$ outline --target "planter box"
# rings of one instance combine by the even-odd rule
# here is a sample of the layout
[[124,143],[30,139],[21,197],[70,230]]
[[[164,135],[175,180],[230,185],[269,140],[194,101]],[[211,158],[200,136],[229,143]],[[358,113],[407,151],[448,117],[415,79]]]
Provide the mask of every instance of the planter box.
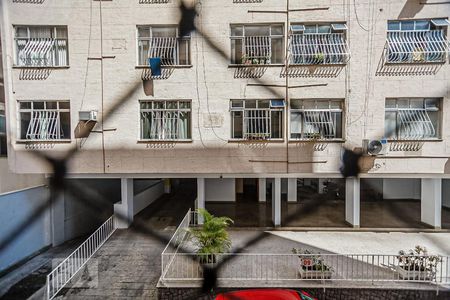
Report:
[[429,270],[425,271],[417,271],[405,269],[399,266],[397,266],[396,270],[399,275],[400,278],[406,280],[414,280],[429,281],[433,280],[434,276],[433,272]]
[[302,268],[300,268],[299,271],[300,275],[302,279],[330,279],[332,276],[332,271],[328,270],[329,271],[310,270],[305,270]]

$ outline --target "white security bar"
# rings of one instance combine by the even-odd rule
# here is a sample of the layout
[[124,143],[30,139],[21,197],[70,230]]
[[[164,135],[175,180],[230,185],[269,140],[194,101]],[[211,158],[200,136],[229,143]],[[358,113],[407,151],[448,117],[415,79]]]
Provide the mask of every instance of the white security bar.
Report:
[[153,37],[150,41],[150,45],[148,57],[157,57],[161,58],[161,65],[178,65],[177,46],[177,37]]
[[304,134],[306,138],[311,138],[319,134],[321,138],[336,138],[336,125],[332,116],[331,111],[323,110],[304,110],[304,122],[305,126],[304,130]]
[[144,111],[146,112],[141,112],[143,120],[149,120],[150,124],[150,134],[149,139],[161,140],[165,140],[184,139],[188,138],[188,129],[185,123],[183,123],[183,119],[187,119],[187,113],[182,111]]
[[421,139],[435,136],[435,129],[433,124],[426,110],[424,109],[399,109],[398,114],[400,125],[398,134],[400,139]]
[[445,37],[444,30],[431,30],[429,31],[392,31],[388,32],[386,58],[387,62],[396,63],[416,63],[439,62],[445,62],[449,49],[449,44]]
[[32,116],[28,128],[27,127],[26,139],[37,140],[51,140],[63,138],[64,134],[61,129],[59,115],[57,111],[37,110],[32,112]]
[[40,67],[63,66],[67,66],[67,40],[48,38],[16,38],[17,64],[19,66]]
[[332,33],[300,34],[295,33],[290,36],[290,63],[293,64],[345,64],[348,60],[350,56],[348,48],[345,39],[345,34],[341,33]]
[[114,216],[111,216],[108,220],[101,225],[91,236],[72,253],[47,275],[46,288],[47,286],[47,299],[53,299],[82,268],[96,252],[109,238],[115,232],[114,220]]
[[271,136],[271,110],[257,110],[259,109],[253,110],[245,110],[244,117],[244,139],[269,139]]
[[271,40],[270,36],[245,36],[244,39],[244,43],[243,47],[245,58],[252,61],[257,60],[256,64],[270,64],[271,59],[272,55]]

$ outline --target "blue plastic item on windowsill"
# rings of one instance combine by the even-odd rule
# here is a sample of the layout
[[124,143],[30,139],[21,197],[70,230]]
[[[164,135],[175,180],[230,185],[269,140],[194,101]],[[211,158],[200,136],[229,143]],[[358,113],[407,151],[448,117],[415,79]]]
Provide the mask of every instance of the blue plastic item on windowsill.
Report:
[[151,75],[154,76],[161,76],[161,59],[160,57],[156,57],[154,58],[150,58],[148,59],[150,68],[151,70]]

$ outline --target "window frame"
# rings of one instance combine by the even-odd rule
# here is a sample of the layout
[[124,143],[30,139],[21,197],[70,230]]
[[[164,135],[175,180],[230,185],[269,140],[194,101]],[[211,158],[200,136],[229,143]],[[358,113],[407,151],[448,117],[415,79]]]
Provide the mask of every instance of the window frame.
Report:
[[[384,124],[384,135],[388,141],[395,142],[422,141],[442,141],[443,119],[443,98],[439,97],[390,97],[385,99],[385,103]],[[412,139],[404,138],[399,138],[400,127],[398,113],[401,110],[412,110],[415,108],[411,106],[411,100],[421,100],[423,103],[422,107],[424,111],[437,112],[438,114],[436,119],[438,128],[434,128],[436,133],[436,137],[426,137],[421,139],[416,138]],[[386,113],[390,113],[395,112],[395,130],[394,135],[386,136]],[[433,108],[427,109],[426,104],[425,104],[427,100],[433,100],[438,102],[438,108]],[[408,108],[398,108],[398,100],[403,101],[409,101]],[[386,107],[388,101],[396,101],[396,108]]]
[[[140,24],[136,26],[136,67],[140,68],[145,67],[149,67],[148,62],[148,56],[147,61],[144,65],[140,64],[140,50],[139,41],[150,41],[153,37],[153,33],[152,29],[154,28],[171,29],[175,29],[176,35],[175,33],[176,42],[177,64],[169,65],[161,65],[164,67],[188,67],[192,66],[192,56],[191,33],[187,36],[179,36],[179,29],[178,25],[168,24]],[[187,41],[186,45],[187,49],[187,53],[185,59],[187,59],[187,64],[179,64],[180,60],[180,41]],[[149,37],[140,37],[139,32],[140,28],[145,28],[149,30]],[[149,49],[150,51],[150,44]]]
[[[139,105],[139,134],[138,141],[141,142],[192,142],[193,138],[192,139],[193,131],[193,121],[192,100],[190,99],[142,99],[138,101]],[[157,111],[188,112],[190,117],[188,131],[189,138],[181,139],[173,139],[175,138],[170,139],[164,138],[166,139],[151,139],[143,138],[143,127],[142,112],[152,112]],[[164,108],[153,108],[153,102],[164,102]],[[168,102],[177,102],[177,109],[170,108],[166,108]],[[180,102],[185,102],[189,103],[189,108],[180,108]],[[141,105],[143,103],[152,103],[152,108],[142,108]]]
[[[18,125],[17,130],[17,141],[20,142],[32,143],[35,142],[52,142],[56,143],[61,142],[71,142],[72,138],[72,127],[71,104],[70,100],[36,99],[30,100],[17,100],[17,121]],[[68,113],[69,118],[67,126],[68,126],[68,132],[69,138],[51,139],[32,139],[22,138],[22,123],[21,113],[30,113],[30,122],[33,111],[57,111],[59,120],[61,120],[60,113]],[[48,102],[57,102],[57,109],[46,108]],[[44,108],[34,108],[34,103],[39,102],[44,102]],[[26,102],[32,103],[31,104],[30,108],[20,108],[20,104]],[[69,104],[69,108],[60,108],[60,104],[61,102]],[[60,124],[60,129],[61,131],[62,124]]]
[[[284,137],[286,129],[284,125],[286,116],[285,115],[286,107],[286,103],[285,99],[278,98],[276,99],[270,99],[263,98],[259,99],[253,98],[255,99],[230,99],[229,107],[230,117],[230,141],[256,141],[254,142],[263,141],[268,141],[279,142],[284,141]],[[271,111],[281,112],[281,117],[280,117],[278,126],[280,131],[280,137],[272,138],[273,137],[268,138],[254,139],[245,138],[246,131],[244,131],[245,125],[245,111],[251,111],[251,110],[255,111],[259,110],[270,111],[270,118],[272,119]],[[234,112],[242,112],[242,138],[236,137],[234,125]],[[272,106],[271,103],[272,100],[279,101],[284,101],[284,107],[276,106]],[[268,107],[259,107],[259,101],[268,101],[269,103]],[[246,107],[245,102],[246,102],[255,101],[255,108],[250,107]],[[239,101],[242,103],[242,107],[234,107],[233,103]],[[269,130],[272,131],[272,128]]]
[[[289,141],[295,142],[308,141],[312,141],[341,142],[345,141],[345,103],[345,99],[335,98],[321,98],[317,99],[309,98],[291,98],[289,105]],[[304,112],[307,111],[328,111],[331,113],[341,113],[341,122],[340,126],[341,130],[341,137],[329,138],[319,138],[317,139],[304,137],[304,129],[305,125]],[[302,128],[301,137],[299,138],[292,137],[292,113],[299,113],[303,114],[301,128]],[[315,101],[315,108],[311,109],[303,107],[305,106],[302,103],[302,108],[292,108],[293,101]],[[328,102],[328,108],[317,108],[317,102]],[[339,102],[340,108],[332,108],[331,103],[334,102]]]
[[[0,121],[0,122],[4,122],[4,130],[1,130],[1,126],[0,129],[0,157],[7,157],[7,147],[8,143],[7,143],[6,124],[6,115],[4,110],[0,110],[0,119],[3,119],[3,121]],[[4,144],[5,148],[2,147],[3,143],[2,144],[1,140],[4,140]]]
[[[68,25],[31,25],[13,24],[13,41],[14,39],[13,47],[14,53],[13,64],[13,68],[47,68],[62,69],[70,67],[69,30]],[[19,64],[19,51],[17,43],[18,40],[31,39],[30,34],[30,28],[44,28],[53,29],[50,31],[52,36],[51,39],[54,41],[62,40],[65,41],[66,49],[66,65],[54,65],[56,64],[48,65],[23,65]],[[26,28],[27,32],[27,37],[17,37],[17,30],[20,28]],[[58,29],[65,29],[66,37],[62,38],[58,37]],[[55,51],[54,56],[57,57],[57,51]]]
[[[233,52],[233,40],[241,40],[242,47],[241,52],[244,53],[245,51],[245,43],[243,42],[246,36],[245,33],[245,27],[269,27],[269,36],[271,45],[273,39],[280,39],[282,46],[281,62],[273,63],[272,60],[270,64],[254,64],[248,65],[251,66],[281,66],[285,64],[285,54],[286,56],[285,41],[286,38],[285,33],[285,23],[273,22],[275,23],[232,23],[229,25],[230,35],[229,34],[230,42],[230,57],[229,66],[248,66],[242,62],[242,57],[239,59],[241,63],[236,63],[237,59],[235,56],[235,49]],[[242,26],[242,35],[233,35],[233,28],[237,27]],[[281,25],[281,34],[272,34],[272,27],[276,27]],[[235,61],[233,61],[233,57],[235,57]]]

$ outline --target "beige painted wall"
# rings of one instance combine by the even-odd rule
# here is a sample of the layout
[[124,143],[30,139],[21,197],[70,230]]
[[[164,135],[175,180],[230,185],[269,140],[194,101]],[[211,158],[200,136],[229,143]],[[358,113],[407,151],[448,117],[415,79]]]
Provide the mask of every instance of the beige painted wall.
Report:
[[9,170],[7,158],[1,157],[0,160],[0,195],[4,193],[42,185],[46,184],[46,181],[43,175],[39,175],[33,174],[29,175],[25,174],[16,174]]
[[[178,17],[176,1],[166,4],[140,4],[136,1],[115,0],[101,3],[103,15],[103,55],[116,57],[104,60],[104,106],[106,112],[125,90],[138,83],[136,90],[104,124],[104,128],[116,130],[104,132],[105,158],[102,152],[102,134],[94,133],[86,140],[75,158],[71,161],[70,172],[85,174],[124,174],[251,174],[258,176],[265,174],[324,176],[337,175],[343,143],[330,143],[324,151],[315,151],[310,143],[230,143],[230,125],[229,100],[237,98],[269,98],[275,96],[262,88],[245,86],[255,80],[234,78],[235,69],[230,67],[195,33],[192,38],[192,68],[175,69],[169,80],[154,80],[154,96],[145,96],[141,79],[142,69],[136,68],[136,24],[176,24]],[[290,98],[345,98],[345,147],[362,147],[362,138],[379,139],[384,133],[384,105],[386,97],[443,97],[443,112],[442,141],[425,143],[420,151],[407,154],[417,158],[401,159],[378,158],[368,172],[378,177],[389,174],[442,176],[449,154],[449,111],[450,69],[448,62],[438,66],[434,75],[423,75],[417,66],[395,71],[380,65],[386,38],[387,20],[403,18],[425,18],[446,17],[450,16],[450,5],[417,5],[418,1],[394,0],[360,1],[346,0],[304,0],[291,2],[291,8],[329,7],[329,10],[295,12],[291,13],[291,22],[345,21],[349,25],[348,36],[351,55],[349,63],[334,76],[302,76],[289,79],[292,85],[328,83],[328,86],[294,89],[290,91]],[[40,173],[49,171],[41,162],[29,154],[27,148],[47,149],[51,152],[63,151],[78,145],[74,139],[69,144],[27,145],[16,143],[16,126],[17,100],[38,99],[70,99],[72,114],[72,129],[77,125],[79,110],[101,110],[101,61],[86,58],[100,56],[99,2],[86,0],[45,1],[41,6],[3,1],[3,38],[5,75],[8,101],[7,110],[11,135],[10,166],[18,173]],[[12,24],[49,25],[67,25],[69,34],[70,69],[53,69],[46,80],[20,80],[21,69],[12,69],[13,43]],[[158,144],[139,143],[139,99],[192,99],[192,143]],[[285,15],[248,13],[247,9],[274,10],[285,10],[285,1],[265,0],[260,4],[234,4],[230,1],[209,0],[201,1],[198,26],[210,35],[215,42],[229,53],[230,49],[229,30],[230,23],[285,23]],[[285,79],[279,75],[283,67],[269,67],[261,79],[272,84],[285,84]],[[223,116],[223,123],[212,129],[206,122],[210,113]],[[388,155],[405,155],[402,151]],[[282,87],[278,93],[285,95]],[[429,158],[440,155],[445,158]]]

